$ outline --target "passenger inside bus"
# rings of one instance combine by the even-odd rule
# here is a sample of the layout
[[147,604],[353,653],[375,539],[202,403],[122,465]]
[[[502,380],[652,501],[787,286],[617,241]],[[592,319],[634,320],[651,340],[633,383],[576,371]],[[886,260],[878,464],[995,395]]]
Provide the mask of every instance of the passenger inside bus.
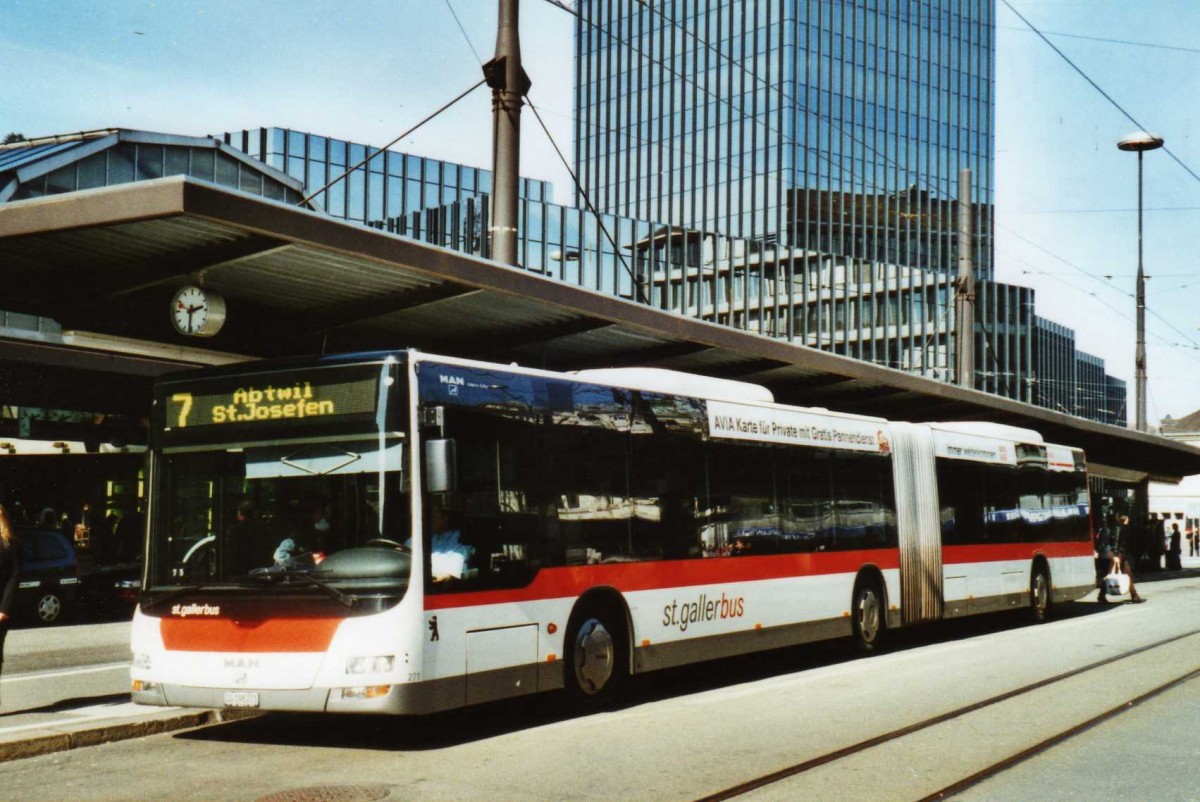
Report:
[[235,514],[236,521],[227,529],[227,539],[230,544],[229,552],[232,556],[232,561],[229,567],[230,574],[245,570],[245,566],[266,564],[269,554],[263,543],[265,533],[257,513],[257,508],[252,499],[245,497],[238,504]]
[[289,529],[288,536],[282,540],[273,555],[274,561],[277,565],[284,565],[297,560],[320,563],[331,546],[332,534],[326,510],[326,504],[323,498],[316,496],[309,496],[301,499],[298,512],[291,515],[293,522]]
[[[461,542],[461,530],[449,511],[441,503],[432,503],[429,516],[431,537],[430,576],[436,582],[466,578],[468,574],[468,561],[475,552],[475,547]],[[411,548],[411,539],[404,545]]]

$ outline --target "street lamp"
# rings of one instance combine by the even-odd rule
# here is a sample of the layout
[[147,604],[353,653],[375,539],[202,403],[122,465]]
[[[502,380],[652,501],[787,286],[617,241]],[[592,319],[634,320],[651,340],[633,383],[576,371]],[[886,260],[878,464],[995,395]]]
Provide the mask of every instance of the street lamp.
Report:
[[1162,138],[1142,131],[1130,134],[1118,141],[1117,146],[1120,150],[1138,152],[1138,258],[1136,292],[1136,320],[1137,336],[1135,360],[1136,426],[1137,430],[1143,432],[1147,431],[1146,411],[1146,360],[1145,337],[1145,278],[1143,266],[1143,247],[1142,243],[1143,219],[1143,152],[1163,147],[1164,142]]

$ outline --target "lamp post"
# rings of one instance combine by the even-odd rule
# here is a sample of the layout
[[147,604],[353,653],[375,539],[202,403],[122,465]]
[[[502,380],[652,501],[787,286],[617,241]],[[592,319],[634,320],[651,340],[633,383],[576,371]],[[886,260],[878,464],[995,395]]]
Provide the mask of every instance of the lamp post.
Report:
[[1138,152],[1138,258],[1136,288],[1136,346],[1135,363],[1136,429],[1142,432],[1147,431],[1146,408],[1146,360],[1145,337],[1145,278],[1143,264],[1143,152],[1163,147],[1164,142],[1162,138],[1140,130],[1117,141],[1117,146],[1120,150]]

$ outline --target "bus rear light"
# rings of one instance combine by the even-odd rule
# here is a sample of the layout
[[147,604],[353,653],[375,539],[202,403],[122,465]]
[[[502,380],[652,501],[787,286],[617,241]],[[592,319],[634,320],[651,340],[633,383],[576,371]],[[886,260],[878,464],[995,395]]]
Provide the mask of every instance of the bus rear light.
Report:
[[391,685],[380,685],[378,686],[360,686],[345,688],[341,689],[341,699],[369,699],[382,697],[387,695],[391,689]]
[[554,654],[548,654],[546,658],[547,663],[548,662],[554,662],[557,660],[557,656]]
[[364,674],[387,673],[393,671],[395,658],[392,654],[384,656],[360,657],[350,658],[347,662],[345,670],[347,674]]
[[547,626],[547,634],[555,634],[557,631],[557,625],[554,623],[549,623]]

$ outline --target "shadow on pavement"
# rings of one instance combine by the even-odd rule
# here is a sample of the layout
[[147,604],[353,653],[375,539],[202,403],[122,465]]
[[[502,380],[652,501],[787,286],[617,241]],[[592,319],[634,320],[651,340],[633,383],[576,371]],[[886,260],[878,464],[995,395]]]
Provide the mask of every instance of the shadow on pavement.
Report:
[[[549,693],[426,716],[400,717],[277,713],[181,733],[172,737],[188,740],[304,747],[427,751],[465,744],[583,716],[567,709],[560,693]],[[849,638],[746,655],[640,675],[632,679],[622,707],[631,707],[828,666],[863,658]],[[950,641],[966,639],[1032,625],[1027,609],[959,619],[890,633],[890,651],[901,651]],[[1101,614],[1119,605],[1081,602],[1055,606],[1052,621]]]

